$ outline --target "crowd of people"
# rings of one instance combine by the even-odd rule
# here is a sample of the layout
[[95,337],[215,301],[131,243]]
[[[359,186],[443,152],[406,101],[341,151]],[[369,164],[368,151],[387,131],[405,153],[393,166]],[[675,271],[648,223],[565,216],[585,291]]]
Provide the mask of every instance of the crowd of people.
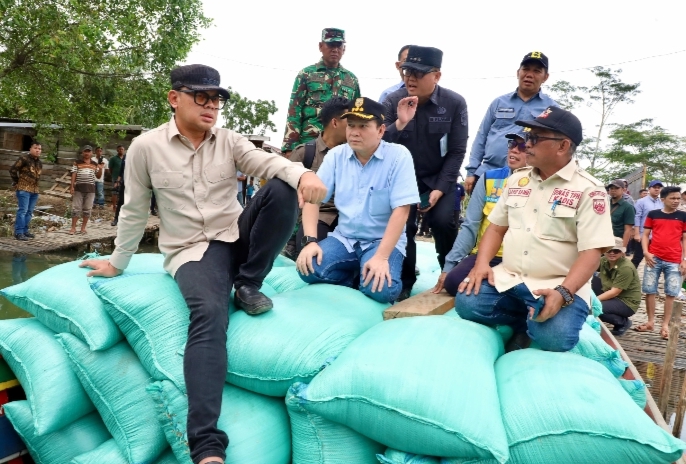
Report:
[[[455,308],[462,318],[489,325],[506,324],[515,330],[507,349],[526,348],[534,339],[543,350],[566,351],[575,346],[591,304],[592,286],[617,334],[625,330],[640,298],[636,268],[624,255],[632,234],[640,243],[646,265],[642,289],[653,302],[652,315],[641,330],[652,330],[657,277],[664,272],[666,295],[672,295],[686,273],[686,219],[679,188],[651,182],[647,195],[632,207],[625,197],[625,183],[614,181],[606,186],[577,165],[573,155],[583,138],[581,121],[540,91],[549,74],[549,59],[536,50],[518,61],[516,90],[495,99],[486,111],[470,154],[464,188],[458,188],[458,175],[466,154],[469,120],[465,97],[440,85],[443,54],[438,48],[412,45],[402,47],[395,65],[403,81],[386,90],[378,101],[362,95],[356,75],[339,65],[345,51],[345,31],[326,27],[319,43],[322,58],[296,75],[283,145],[284,157],[260,150],[240,134],[214,125],[229,96],[216,70],[206,65],[188,65],[172,69],[167,99],[173,114],[168,122],[136,138],[120,161],[116,246],[109,259],[84,260],[90,276],[114,277],[125,271],[145,229],[153,195],[161,205],[159,245],[166,271],[175,279],[191,313],[183,369],[189,406],[186,435],[194,464],[223,464],[229,436],[217,426],[228,359],[226,353],[229,298],[250,317],[272,310],[272,300],[259,291],[264,279],[289,240],[295,241],[296,267],[305,283],[349,286],[380,302],[395,303],[408,297],[416,280],[416,240],[419,213],[434,237],[437,260],[443,271],[433,291],[455,294]],[[98,177],[103,166],[86,154],[74,167],[73,182],[84,215],[86,199],[95,197],[97,188],[77,190],[77,185]],[[463,225],[458,235],[459,211],[465,193],[471,195]],[[247,192],[252,177],[268,181],[258,191]],[[21,194],[28,205],[33,197]]]

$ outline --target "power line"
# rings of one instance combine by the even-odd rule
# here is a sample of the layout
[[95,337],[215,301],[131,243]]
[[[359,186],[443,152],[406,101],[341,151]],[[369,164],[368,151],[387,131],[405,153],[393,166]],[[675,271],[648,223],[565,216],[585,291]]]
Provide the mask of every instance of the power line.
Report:
[[[252,67],[278,71],[285,71],[293,73],[299,72],[300,70],[282,68],[266,66],[258,64],[250,63],[201,52],[197,53],[221,60]],[[686,52],[686,49],[663,54],[649,56],[631,60],[603,65],[599,66],[606,67],[615,66],[669,56]],[[511,75],[505,76],[477,77],[443,77],[443,80],[480,80],[503,79],[511,79]],[[554,73],[562,73],[575,72],[585,70],[591,70],[599,65],[556,71]],[[373,80],[397,80],[397,77],[361,77],[358,79]]]

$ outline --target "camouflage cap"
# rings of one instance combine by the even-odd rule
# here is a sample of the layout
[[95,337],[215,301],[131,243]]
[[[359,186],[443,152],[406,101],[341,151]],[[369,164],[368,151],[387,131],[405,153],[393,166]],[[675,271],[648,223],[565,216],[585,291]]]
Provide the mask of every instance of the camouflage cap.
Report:
[[349,108],[347,112],[343,113],[339,118],[344,119],[350,117],[355,117],[368,120],[375,119],[382,121],[384,120],[385,107],[381,104],[371,99],[365,97],[361,97],[354,100]]
[[345,31],[341,29],[333,28],[324,28],[322,31],[322,42],[328,43],[333,42],[341,42],[345,43]]
[[83,145],[81,149],[81,153],[85,152],[86,151],[93,151],[93,149],[91,145]]

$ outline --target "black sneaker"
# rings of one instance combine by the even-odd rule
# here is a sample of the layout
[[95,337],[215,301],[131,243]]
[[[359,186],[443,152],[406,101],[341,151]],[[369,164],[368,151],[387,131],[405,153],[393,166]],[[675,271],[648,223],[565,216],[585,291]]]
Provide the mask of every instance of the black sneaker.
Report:
[[248,315],[258,315],[267,312],[273,308],[273,301],[260,292],[256,287],[249,285],[243,285],[235,291],[234,298],[234,302],[237,308],[243,309]]
[[411,293],[411,288],[404,288],[399,295],[396,301],[396,302],[400,302],[409,298]]
[[22,241],[28,241],[29,239],[26,235],[22,234],[15,234],[15,239]]
[[158,212],[157,209],[152,209],[151,211],[150,209],[150,214],[153,216],[158,216]]
[[632,321],[628,318],[627,321],[623,326],[614,326],[614,330],[611,331],[612,334],[616,336],[621,336],[625,334],[628,329],[632,326]]
[[35,235],[29,232],[25,232],[27,233],[22,234],[26,237],[30,239],[34,239],[35,237]]
[[525,331],[519,333],[515,333],[507,343],[505,346],[505,352],[508,353],[512,351],[528,348],[531,344],[532,341]]
[[111,223],[111,226],[117,226],[118,222],[117,220],[113,220]]

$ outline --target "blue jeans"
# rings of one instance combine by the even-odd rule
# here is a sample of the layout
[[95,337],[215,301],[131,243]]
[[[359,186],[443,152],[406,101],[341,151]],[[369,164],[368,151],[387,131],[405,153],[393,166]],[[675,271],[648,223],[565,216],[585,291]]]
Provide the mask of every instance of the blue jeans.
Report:
[[16,195],[18,203],[15,225],[15,234],[24,234],[28,232],[29,221],[31,221],[34,209],[39,196],[39,193],[32,193],[21,190],[17,190]]
[[240,205],[243,206],[244,206],[243,199],[243,194],[242,192],[238,192],[237,195],[237,199]]
[[650,268],[646,262],[644,270],[644,276],[642,284],[642,292],[645,294],[657,294],[658,290],[658,282],[661,273],[664,273],[664,289],[667,296],[677,297],[681,288],[682,278],[679,268],[679,263],[666,262],[654,255],[655,267]]
[[[374,256],[381,240],[375,242],[363,251],[358,242],[354,246],[354,250],[351,254],[340,241],[333,237],[329,237],[318,243],[324,252],[321,265],[317,264],[316,259],[313,259],[314,272],[306,276],[300,273],[300,277],[309,284],[322,283],[353,287],[356,277],[361,274],[365,263]],[[380,291],[372,292],[372,281],[366,287],[361,280],[360,284],[360,291],[370,298],[382,303],[389,303],[395,301],[402,290],[401,274],[404,257],[395,247],[388,260],[392,283],[389,288],[387,280],[383,281],[383,287]]]
[[94,203],[97,205],[104,206],[105,202],[104,189],[104,182],[95,182],[96,192],[95,199]]
[[457,292],[455,299],[456,310],[460,317],[482,324],[491,326],[500,325],[510,325],[516,333],[527,332],[530,337],[537,342],[542,350],[563,352],[568,351],[575,347],[579,339],[579,333],[589,313],[589,307],[584,300],[576,296],[572,304],[563,308],[553,317],[543,322],[535,322],[529,318],[529,308],[537,306],[537,301],[523,282],[501,293],[485,279],[481,285],[478,295]]

